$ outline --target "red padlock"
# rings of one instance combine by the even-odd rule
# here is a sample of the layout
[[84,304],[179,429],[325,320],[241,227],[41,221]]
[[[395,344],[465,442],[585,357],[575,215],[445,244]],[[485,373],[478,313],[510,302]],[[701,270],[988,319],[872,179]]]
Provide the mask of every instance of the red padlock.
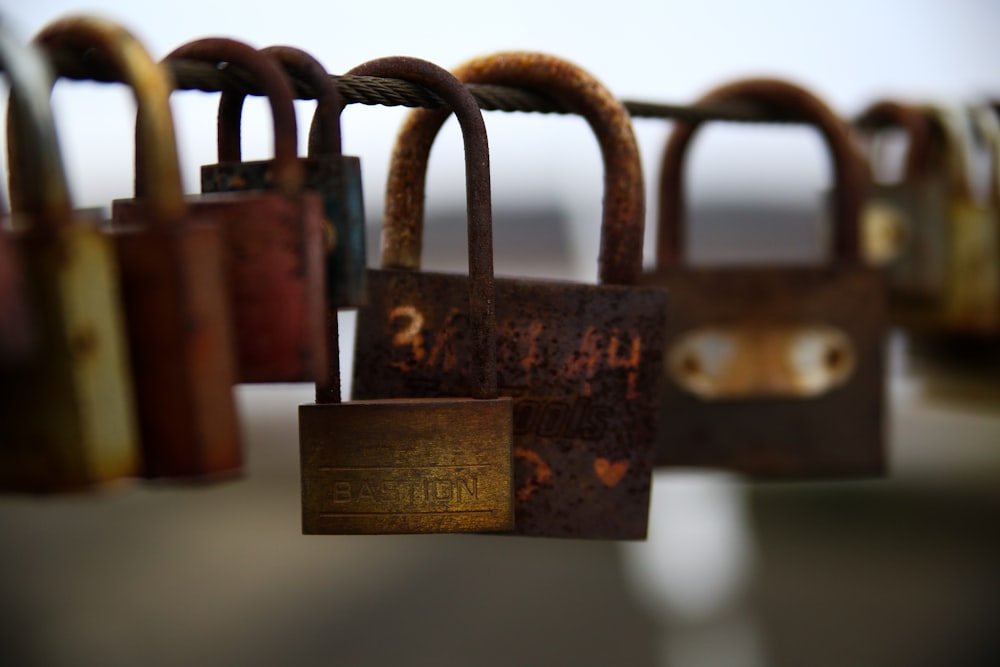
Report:
[[[225,261],[236,344],[238,381],[245,383],[290,382],[323,380],[327,368],[323,328],[325,313],[324,246],[322,224],[322,199],[315,193],[303,190],[303,172],[296,156],[296,125],[290,83],[275,59],[233,39],[200,39],[175,49],[165,60],[193,60],[239,67],[258,83],[270,99],[274,126],[275,159],[249,163],[231,161],[211,167],[222,177],[233,181],[270,182],[269,189],[244,192],[223,192],[185,198],[194,214],[208,217],[221,223],[226,245]],[[115,202],[113,217],[116,222],[127,222],[143,209],[140,200]]]
[[224,249],[218,224],[193,218],[183,199],[170,101],[171,83],[166,69],[152,61],[140,43],[120,27],[98,19],[76,18],[57,21],[44,29],[35,40],[50,52],[69,50],[81,62],[84,54],[113,78],[128,83],[134,91],[137,106],[136,145],[137,162],[136,188],[146,196],[131,222],[111,228],[116,249],[142,445],[143,475],[152,478],[210,478],[234,473],[243,463],[234,396],[233,341],[224,270]]

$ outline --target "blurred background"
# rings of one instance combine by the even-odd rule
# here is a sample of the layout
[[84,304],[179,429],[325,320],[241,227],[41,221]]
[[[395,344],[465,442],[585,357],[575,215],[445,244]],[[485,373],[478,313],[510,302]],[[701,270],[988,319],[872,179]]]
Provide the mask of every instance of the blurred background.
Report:
[[[628,544],[472,536],[304,537],[300,534],[296,405],[313,400],[311,385],[237,387],[248,457],[245,478],[215,486],[125,485],[86,497],[0,498],[0,665],[381,664],[765,666],[1000,665],[1000,367],[993,352],[971,358],[931,354],[897,334],[889,342],[890,474],[885,480],[813,484],[754,484],[712,471],[662,471],[655,480],[649,542]],[[419,56],[449,68],[475,55],[510,49],[544,50],[591,70],[618,97],[688,103],[719,83],[750,75],[778,76],[805,85],[847,117],[883,96],[956,103],[1000,96],[1000,5],[989,0],[810,3],[770,0],[749,3],[443,2],[165,2],[1,0],[0,12],[24,40],[67,12],[95,12],[129,26],[156,59],[197,36],[229,36],[255,45],[290,44],[310,51],[333,73],[387,54]],[[693,261],[803,262],[822,258],[821,197],[831,174],[823,145],[807,128],[719,125],[703,129],[688,162]],[[600,155],[582,119],[492,112],[486,118],[490,135],[497,273],[595,280],[602,183]],[[63,82],[55,90],[57,122],[75,204],[94,207],[131,194],[134,106],[120,86]],[[457,270],[464,265],[464,174],[458,125],[450,121],[435,146],[428,176],[425,267]],[[371,262],[376,264],[384,182],[392,142],[405,110],[354,105],[343,112],[344,152],[362,157]],[[216,95],[188,91],[172,97],[186,188],[196,192],[199,166],[214,162]],[[647,262],[652,263],[658,161],[670,124],[637,118],[634,125],[647,172]],[[271,138],[265,104],[253,99],[244,115],[244,157],[258,160],[271,154]],[[350,379],[353,313],[342,313],[341,353],[345,380]],[[313,103],[297,102],[300,127],[308,127]]]

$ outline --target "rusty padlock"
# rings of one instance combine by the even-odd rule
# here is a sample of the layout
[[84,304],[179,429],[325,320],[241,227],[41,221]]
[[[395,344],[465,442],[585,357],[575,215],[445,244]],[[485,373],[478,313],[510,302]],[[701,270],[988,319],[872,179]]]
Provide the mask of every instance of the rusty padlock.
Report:
[[[465,146],[468,202],[469,277],[461,283],[462,304],[453,304],[467,328],[469,372],[452,398],[389,397],[340,403],[339,372],[332,373],[332,383],[317,387],[317,403],[299,406],[302,481],[303,532],[324,534],[507,531],[513,527],[512,450],[512,399],[497,397],[496,343],[489,166],[489,156],[485,127],[477,104],[465,87],[446,71],[424,61],[410,58],[385,58],[364,64],[356,72],[404,79],[431,87],[455,109],[462,125]],[[337,349],[336,311],[329,312],[330,347]],[[372,308],[382,308],[386,303],[375,301]]]
[[35,38],[48,51],[69,51],[79,62],[94,60],[133,89],[137,108],[136,153],[143,158],[136,175],[136,188],[145,198],[132,223],[113,226],[111,235],[116,244],[142,444],[144,477],[208,478],[237,472],[243,462],[232,386],[234,382],[233,341],[224,270],[224,248],[219,227],[210,220],[194,220],[184,202],[169,98],[171,87],[169,74],[152,60],[139,42],[120,26],[99,19],[79,17],[55,21]]
[[756,478],[790,479],[878,475],[884,468],[884,284],[879,270],[860,262],[859,215],[863,184],[863,165],[844,124],[822,101],[803,89],[779,80],[750,79],[720,87],[702,97],[698,104],[750,103],[792,111],[819,130],[830,149],[835,183],[832,231],[833,257],[822,266],[754,267],[697,267],[685,266],[683,160],[699,122],[677,122],[669,138],[661,165],[657,268],[643,277],[647,284],[666,287],[671,297],[663,366],[664,380],[658,425],[658,465],[733,469]]
[[[868,263],[885,268],[891,320],[905,328],[925,326],[926,314],[944,301],[948,282],[948,224],[950,194],[955,186],[955,175],[942,152],[945,146],[940,129],[920,107],[885,99],[870,106],[854,122],[866,147],[870,178],[862,219],[862,238],[865,259]],[[907,142],[901,179],[888,182],[881,177],[882,157],[879,143],[887,128],[902,128]]]
[[[187,204],[194,213],[218,221],[224,232],[229,292],[236,342],[238,383],[258,383],[316,381],[325,377],[327,361],[323,328],[325,316],[325,288],[323,256],[322,201],[317,193],[303,191],[303,171],[296,157],[297,137],[291,85],[276,60],[245,44],[230,39],[208,38],[186,43],[169,54],[164,61],[191,60],[222,64],[241,69],[264,90],[270,102],[274,129],[275,159],[248,163],[239,162],[239,143],[224,150],[226,135],[219,134],[220,164],[205,167],[220,184],[242,182],[253,184],[250,192],[222,192],[186,198]],[[132,220],[141,207],[138,201],[115,203],[113,218],[117,223]],[[270,183],[268,189],[255,189],[254,184]]]
[[[584,117],[597,137],[605,163],[605,189],[598,285],[506,278],[496,279],[499,392],[514,397],[515,532],[522,535],[607,539],[642,539],[646,535],[653,455],[654,421],[667,294],[661,289],[636,287],[641,275],[644,197],[640,158],[627,111],[595,78],[569,62],[536,53],[502,53],[469,61],[454,74],[467,83],[508,85],[542,90]],[[464,277],[419,271],[423,194],[429,150],[448,112],[421,110],[412,111],[397,139],[390,168],[383,231],[382,270],[369,273],[370,308],[359,311],[353,387],[354,398],[450,395],[467,386],[468,330],[461,299],[467,286]]]
[[35,49],[18,46],[5,35],[0,36],[0,60],[12,83],[7,122],[13,232],[24,270],[25,293],[36,343],[27,360],[0,371],[0,489],[7,491],[48,492],[77,490],[135,474],[139,460],[139,443],[119,289],[119,274],[111,241],[99,229],[99,220],[72,211],[49,102],[52,73]]
[[[25,359],[33,347],[29,312],[24,291],[24,281],[20,261],[10,233],[6,209],[0,201],[0,367]],[[0,68],[7,73],[8,80],[19,88],[23,85],[36,86],[47,78],[51,81],[51,75],[42,58],[32,51],[32,47],[19,43],[4,25],[0,24]]]
[[[312,88],[318,98],[310,132],[308,157],[299,160],[304,173],[305,187],[322,194],[328,234],[325,257],[327,303],[333,308],[359,307],[365,303],[365,229],[360,160],[356,157],[342,155],[340,125],[341,101],[337,86],[319,62],[303,51],[287,46],[266,47],[262,52],[274,57],[284,68],[289,77]],[[230,164],[239,163],[235,179],[232,167],[220,165],[202,167],[202,192],[211,192],[253,189],[265,190],[274,188],[270,166],[267,162],[240,163],[240,125],[244,96],[224,90],[219,109],[219,161]]]
[[[932,319],[917,323],[913,331],[942,337],[990,340],[1000,336],[1000,187],[998,173],[1000,165],[1000,131],[995,116],[986,109],[972,109],[971,117],[962,109],[937,106],[926,108],[926,112],[941,130],[946,151],[945,160],[951,179],[945,219],[945,240],[943,244],[947,273],[942,299],[925,311]],[[973,155],[978,151],[985,151],[988,162],[988,183],[984,197],[975,191],[972,169]]]

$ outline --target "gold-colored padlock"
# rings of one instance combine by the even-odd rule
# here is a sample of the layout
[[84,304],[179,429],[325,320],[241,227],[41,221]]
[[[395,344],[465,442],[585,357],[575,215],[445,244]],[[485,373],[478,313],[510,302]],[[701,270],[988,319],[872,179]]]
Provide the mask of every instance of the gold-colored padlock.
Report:
[[[303,532],[315,534],[507,531],[514,527],[513,474],[513,411],[511,398],[497,396],[496,334],[489,176],[489,157],[485,127],[476,101],[462,84],[445,70],[417,59],[395,58],[369,63],[371,73],[389,77],[402,70],[410,81],[430,85],[454,108],[462,110],[469,198],[469,264],[468,305],[458,316],[468,321],[472,357],[469,387],[462,398],[390,398],[340,402],[339,371],[331,369],[332,385],[317,387],[317,402],[299,407]],[[328,341],[333,359],[337,354],[336,311],[328,314]]]
[[0,488],[6,491],[48,492],[73,490],[135,474],[139,461],[139,445],[119,287],[119,273],[111,240],[99,230],[99,220],[72,212],[49,105],[52,76],[32,50],[9,51],[6,39],[4,61],[12,80],[19,72],[32,75],[13,82],[7,124],[12,210],[36,340],[35,349],[26,363],[0,372]]

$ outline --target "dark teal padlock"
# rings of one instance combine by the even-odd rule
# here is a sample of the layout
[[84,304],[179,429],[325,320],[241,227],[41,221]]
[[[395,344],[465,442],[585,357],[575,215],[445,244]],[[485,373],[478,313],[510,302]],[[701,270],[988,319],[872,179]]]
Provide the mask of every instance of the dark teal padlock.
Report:
[[[261,50],[280,62],[291,79],[312,87],[318,100],[310,135],[308,158],[299,158],[304,171],[306,188],[321,193],[327,229],[326,282],[328,304],[333,308],[357,307],[366,304],[366,261],[364,212],[359,158],[342,155],[339,117],[342,106],[336,83],[327,73],[321,64],[306,52],[292,47],[276,46]],[[220,100],[218,127],[219,163],[240,162],[241,122],[244,95],[225,91]],[[202,191],[206,193],[255,189],[270,189],[274,187],[266,170],[241,170],[239,179],[227,178],[227,172],[216,165],[202,167]]]

